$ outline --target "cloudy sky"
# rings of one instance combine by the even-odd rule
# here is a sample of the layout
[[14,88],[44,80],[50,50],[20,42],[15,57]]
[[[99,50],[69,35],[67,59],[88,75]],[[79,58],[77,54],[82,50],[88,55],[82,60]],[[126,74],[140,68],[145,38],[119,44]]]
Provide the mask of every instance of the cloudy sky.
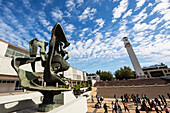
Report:
[[125,36],[129,38],[140,63],[142,67],[156,64],[165,63],[170,67],[170,12],[170,4],[169,0],[0,0],[0,39],[27,49],[30,49],[28,44],[31,39],[36,38],[41,41],[49,41],[51,37],[51,30],[56,23],[60,23],[63,28],[67,38],[71,44],[67,49],[70,55],[70,59],[67,61],[74,67],[89,73],[93,73],[97,70],[109,71],[113,73],[122,66],[130,66],[134,70],[131,63],[123,43],[122,38]]

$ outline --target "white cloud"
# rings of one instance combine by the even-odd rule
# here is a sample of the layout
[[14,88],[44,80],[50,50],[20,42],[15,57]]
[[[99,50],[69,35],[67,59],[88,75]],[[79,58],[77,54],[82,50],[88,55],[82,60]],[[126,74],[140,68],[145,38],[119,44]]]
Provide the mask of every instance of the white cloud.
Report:
[[144,4],[146,0],[135,0],[137,1],[137,5],[135,9],[136,10],[140,9]]
[[153,5],[154,4],[150,3],[149,2],[148,7],[152,7]]
[[73,24],[67,24],[69,25],[65,26],[65,31],[70,32],[68,33],[73,33],[76,28],[75,27]]
[[51,24],[50,21],[46,20],[46,14],[45,13],[41,11],[40,13],[39,11],[39,16],[38,16],[40,21],[44,27],[46,27]]
[[115,23],[116,21],[116,19],[114,19],[113,18],[112,23]]
[[156,18],[149,22],[152,24],[155,23],[160,19],[158,17]]
[[70,11],[76,10],[75,9],[76,3],[75,5],[74,0],[67,0],[66,2],[66,6],[69,10]]
[[120,0],[113,0],[113,2],[118,2]]
[[93,0],[94,3],[95,1],[95,3],[100,1],[98,0]]
[[43,32],[43,34],[47,39],[51,39],[51,35],[49,33],[45,32]]
[[76,0],[76,3],[79,5],[77,7],[81,6],[84,2],[84,0]]
[[113,9],[113,14],[114,18],[120,18],[122,14],[122,13],[126,11],[128,7],[128,0],[123,0],[121,1],[119,6]]
[[63,14],[61,10],[57,9],[51,12],[52,16],[55,21],[59,19],[60,21],[63,17]]
[[41,3],[41,4],[43,8],[44,9],[47,5],[52,4],[52,1],[54,0],[46,0]]
[[79,21],[85,20],[89,18],[91,20],[94,18],[94,16],[93,18],[94,14],[98,11],[94,8],[91,9],[90,7],[87,7],[84,11],[79,17],[78,15]]
[[99,26],[97,27],[99,28],[97,28],[93,31],[92,32],[92,33],[96,33],[97,32],[102,28],[103,28],[103,26],[105,22],[101,17],[100,19],[96,19],[95,22],[96,23],[95,27]]
[[158,12],[162,13],[170,7],[170,2],[169,4],[168,0],[162,0],[162,2],[156,5],[150,14],[151,15],[152,15],[156,12]]
[[48,31],[52,31],[53,26],[49,26],[47,27]]
[[133,30],[136,31],[143,31],[149,28],[149,27],[150,26],[145,23],[139,24],[141,23],[138,23],[134,25]]
[[80,37],[84,37],[85,33],[85,32],[89,30],[89,28],[85,28],[80,31],[83,33],[79,34]]
[[[132,22],[136,22],[138,21],[140,22],[139,23],[146,19],[148,16],[146,12],[145,14],[146,10],[146,6],[137,16],[136,14],[132,20]],[[139,20],[140,20],[141,21],[139,21]]]
[[29,0],[23,0],[23,3],[25,7],[30,9],[31,4],[30,4]]
[[112,32],[105,32],[105,38],[110,37]]
[[91,43],[92,45],[93,40],[92,39],[88,39],[85,44],[84,47],[86,50],[89,46],[90,48]]
[[132,12],[132,9],[131,9],[125,14],[124,15],[122,18],[126,18],[127,16],[131,16]]
[[96,19],[96,21],[94,22],[96,22],[98,26],[103,27],[103,26],[105,22],[101,17],[100,19]]

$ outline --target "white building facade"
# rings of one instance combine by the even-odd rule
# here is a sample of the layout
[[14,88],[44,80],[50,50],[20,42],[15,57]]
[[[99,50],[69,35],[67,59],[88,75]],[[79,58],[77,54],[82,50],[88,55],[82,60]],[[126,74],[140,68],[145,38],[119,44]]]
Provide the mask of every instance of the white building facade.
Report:
[[[12,58],[16,56],[22,56],[24,57],[29,56],[29,51],[25,49],[12,44],[4,41],[2,40],[0,40],[0,92],[8,92],[18,90],[22,90],[22,87],[20,86],[20,82],[17,74],[11,65]],[[86,72],[82,71],[72,67],[71,67],[66,71],[61,73],[65,75],[63,76],[70,79],[69,83],[70,81],[71,85],[70,83],[71,87],[74,84],[80,84],[84,82],[87,82],[87,79]],[[37,72],[43,72],[44,68],[41,66],[41,62],[37,62],[35,67]],[[31,66],[30,64],[27,64],[19,67],[29,71],[32,71]],[[42,84],[43,86],[43,83],[39,83]],[[44,80],[40,81],[43,82],[43,81]]]

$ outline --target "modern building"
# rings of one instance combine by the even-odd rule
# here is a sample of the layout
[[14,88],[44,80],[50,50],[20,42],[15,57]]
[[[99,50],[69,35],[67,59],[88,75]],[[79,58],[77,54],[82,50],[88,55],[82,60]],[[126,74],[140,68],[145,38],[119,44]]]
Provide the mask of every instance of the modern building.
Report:
[[143,71],[136,56],[133,49],[131,44],[130,43],[129,39],[126,37],[124,37],[123,40],[125,47],[126,48],[131,61],[135,71],[137,79],[138,78],[145,78],[144,72]]
[[[0,92],[6,92],[18,90],[22,90],[22,87],[20,86],[20,82],[17,74],[11,65],[11,61],[13,57],[18,56],[22,56],[24,57],[29,56],[29,51],[25,49],[12,44],[2,40],[0,40],[0,75]],[[70,79],[70,82],[69,80],[71,87],[74,84],[81,84],[83,82],[87,82],[87,79],[86,72],[82,71],[72,67],[71,67],[66,71],[61,73],[65,75],[63,76]],[[41,66],[41,62],[37,62],[35,67],[37,72],[43,72],[44,68]],[[30,71],[32,71],[30,63],[25,65],[19,67],[21,68]],[[40,79],[40,84],[44,85],[43,78],[41,81]]]
[[96,80],[98,83],[100,80],[100,76],[97,74],[88,74],[87,77],[88,82],[89,81]]
[[142,68],[144,72],[144,73],[147,77],[148,78],[157,77],[166,76],[170,76],[170,68],[168,68],[168,66],[163,64],[161,65],[153,65],[148,67],[144,67]]

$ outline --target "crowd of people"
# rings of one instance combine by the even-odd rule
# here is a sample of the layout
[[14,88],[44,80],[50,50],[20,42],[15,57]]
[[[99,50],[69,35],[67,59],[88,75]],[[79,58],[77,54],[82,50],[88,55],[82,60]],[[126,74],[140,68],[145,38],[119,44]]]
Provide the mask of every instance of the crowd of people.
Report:
[[[115,96],[117,95],[114,95],[114,100],[116,101],[112,101],[110,104],[110,106],[107,105],[107,103],[102,104],[102,103],[104,99],[102,96],[100,98],[97,94],[96,96],[97,102],[95,105],[95,108],[102,108],[103,106],[105,113],[108,113],[108,108],[112,108],[112,113],[122,113],[122,109],[120,103],[122,103],[123,106],[125,111],[126,113],[126,111],[130,113],[128,106],[127,106],[129,103],[130,102],[134,103],[135,108],[136,107],[135,111],[137,112],[135,113],[140,113],[140,111],[146,111],[146,113],[149,113],[149,111],[156,111],[156,113],[165,113],[163,112],[169,113],[168,107],[167,106],[167,102],[164,96],[165,95],[158,95],[158,98],[150,99],[147,95],[143,95],[142,93],[141,97],[139,94],[134,95],[136,94],[128,95],[130,94],[125,94],[120,96],[120,100]],[[94,98],[95,97],[91,96],[91,99],[94,104]],[[170,97],[169,92],[167,95],[170,100]],[[121,101],[122,102],[118,102],[120,101]]]

